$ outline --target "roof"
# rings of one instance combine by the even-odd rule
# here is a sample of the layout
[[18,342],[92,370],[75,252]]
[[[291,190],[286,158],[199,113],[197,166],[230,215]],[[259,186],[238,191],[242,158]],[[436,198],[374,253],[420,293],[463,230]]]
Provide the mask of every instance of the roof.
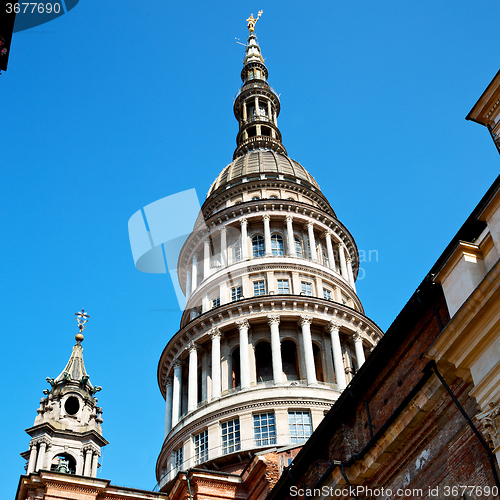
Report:
[[88,386],[92,389],[92,385],[88,379],[88,376],[85,367],[83,357],[83,349],[80,342],[76,342],[78,343],[73,347],[72,353],[68,362],[62,373],[54,380],[55,384],[56,384],[69,380],[80,383],[84,377],[86,378]]
[[320,188],[312,175],[308,173],[304,167],[297,162],[282,154],[269,150],[254,150],[236,159],[224,168],[212,185],[206,197],[208,197],[225,184],[230,184],[237,179],[244,177],[250,177],[256,174],[281,174],[285,177],[293,177],[297,179],[306,181],[319,190]]

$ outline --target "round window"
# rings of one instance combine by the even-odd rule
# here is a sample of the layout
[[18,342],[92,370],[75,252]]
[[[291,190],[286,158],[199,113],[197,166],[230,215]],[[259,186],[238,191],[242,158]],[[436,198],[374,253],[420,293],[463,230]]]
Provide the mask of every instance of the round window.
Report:
[[66,412],[70,415],[74,415],[78,412],[80,405],[78,398],[71,396],[66,400],[65,404],[65,408]]

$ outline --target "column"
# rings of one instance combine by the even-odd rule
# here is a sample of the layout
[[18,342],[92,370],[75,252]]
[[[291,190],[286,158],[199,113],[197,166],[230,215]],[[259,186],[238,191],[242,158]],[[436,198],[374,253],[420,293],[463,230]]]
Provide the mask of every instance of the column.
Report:
[[192,411],[197,408],[198,400],[198,361],[197,354],[198,346],[192,341],[188,346],[189,353],[189,357],[188,390],[188,411]]
[[98,463],[99,454],[95,452],[94,453],[92,458],[91,475],[92,477],[96,477],[97,473]]
[[85,453],[85,460],[84,471],[83,475],[86,476],[90,476],[91,471],[92,457],[92,449],[89,447],[84,449]]
[[300,316],[299,324],[302,330],[302,337],[304,354],[305,360],[306,372],[306,376],[308,385],[313,385],[317,383],[314,360],[313,349],[310,327],[312,320],[312,316]]
[[312,222],[308,222],[307,224],[308,234],[309,244],[310,250],[311,260],[316,261],[317,261],[316,243],[315,241],[314,230],[314,226]]
[[210,333],[212,340],[212,399],[220,398],[221,394],[221,331],[217,328],[212,328]]
[[192,270],[188,269],[186,275],[186,301],[188,300],[192,293],[192,284],[191,271]]
[[36,463],[37,447],[37,446],[36,442],[32,442],[30,445],[30,453],[27,472],[28,475],[34,472]]
[[248,222],[246,218],[242,218],[240,221],[241,229],[241,241],[242,259],[247,261],[248,257],[248,235],[247,230]]
[[46,439],[42,438],[40,441],[39,446],[38,456],[36,466],[36,471],[38,471],[43,468],[46,449],[48,444]]
[[204,349],[201,354],[201,401],[208,401],[208,365],[207,353]]
[[223,226],[220,230],[221,258],[221,267],[225,268],[228,264],[227,255],[227,228]]
[[246,102],[243,102],[243,114],[242,112],[243,121],[246,122],[247,118],[247,109]]
[[260,115],[259,111],[259,107],[258,98],[257,96],[254,97],[255,109],[255,115],[258,116]]
[[174,364],[173,394],[172,399],[172,427],[175,427],[179,420],[181,415],[181,399],[182,377],[182,364],[179,359]]
[[210,238],[206,238],[204,241],[204,276],[203,274],[204,279],[207,279],[210,275]]
[[246,320],[236,321],[236,323],[239,329],[239,341],[240,363],[240,371],[241,389],[246,389],[250,387],[250,377],[249,354],[248,338],[249,322]]
[[197,287],[197,283],[198,265],[198,260],[196,255],[193,255],[192,265],[191,278],[191,294],[192,292],[193,294]]
[[331,339],[335,373],[338,387],[341,391],[347,386],[345,375],[345,371],[343,361],[342,352],[339,334],[340,324],[335,322],[330,322],[327,328],[330,331]]
[[280,317],[279,315],[268,315],[268,322],[270,326],[271,334],[272,363],[274,384],[283,384],[283,372],[282,365],[281,348],[279,331]]
[[272,255],[271,242],[270,220],[270,215],[266,214],[261,218],[263,218],[264,228],[265,253],[266,256]]
[[358,367],[359,370],[365,361],[365,358],[363,349],[362,336],[360,332],[355,332],[353,336],[354,343],[356,356]]
[[335,262],[333,250],[331,237],[332,233],[329,231],[325,233],[325,238],[326,242],[327,252],[329,263],[329,267],[334,270],[335,270]]
[[347,270],[349,282],[354,291],[356,291],[352,267],[352,262],[350,257],[349,256],[346,260]]
[[344,251],[344,248],[342,243],[338,243],[338,250],[341,267],[341,273],[342,277],[348,281],[348,275],[346,259]]
[[167,376],[165,383],[166,389],[166,395],[165,402],[166,400],[165,415],[165,426],[164,437],[166,437],[170,431],[172,427],[172,411],[173,395],[172,378]]
[[293,217],[287,214],[286,218],[287,232],[289,255],[293,257],[296,257],[296,252],[294,236],[293,231]]
[[270,122],[272,115],[271,101],[269,100],[267,101],[268,109],[268,116]]

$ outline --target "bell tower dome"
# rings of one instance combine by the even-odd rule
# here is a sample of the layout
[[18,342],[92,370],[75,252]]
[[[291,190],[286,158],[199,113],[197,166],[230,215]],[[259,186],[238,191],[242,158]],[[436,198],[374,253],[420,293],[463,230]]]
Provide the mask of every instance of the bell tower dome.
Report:
[[49,470],[71,474],[95,477],[99,465],[98,459],[101,454],[101,448],[109,443],[102,437],[102,408],[98,406],[98,401],[95,395],[102,387],[92,385],[84,365],[82,342],[84,338],[82,333],[90,316],[83,310],[75,315],[79,325],[79,332],[69,360],[64,369],[56,378],[45,378],[51,387],[43,391],[44,397],[41,399],[33,427],[25,430],[31,438],[29,450],[21,454],[27,461],[27,474],[43,470]]

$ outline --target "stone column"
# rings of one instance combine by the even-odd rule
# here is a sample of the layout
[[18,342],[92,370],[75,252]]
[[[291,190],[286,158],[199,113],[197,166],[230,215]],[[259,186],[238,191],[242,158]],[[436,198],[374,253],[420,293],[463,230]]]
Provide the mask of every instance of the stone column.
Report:
[[191,271],[192,270],[188,269],[186,275],[186,301],[188,300],[192,293],[192,284]]
[[194,293],[197,287],[197,283],[198,265],[198,260],[196,255],[193,255],[192,265],[191,278],[192,285],[191,286],[191,293]]
[[338,243],[338,250],[342,277],[348,281],[349,281],[349,277],[348,275],[346,259],[344,251],[344,247],[342,243]]
[[188,345],[189,355],[189,363],[188,386],[188,411],[192,411],[197,408],[198,400],[198,362],[197,353],[198,347],[193,341]]
[[243,110],[242,114],[243,120],[245,123],[247,119],[247,108],[245,100],[243,103]]
[[96,452],[95,451],[92,458],[91,475],[92,477],[96,477],[97,473],[98,466],[98,462],[99,454]]
[[44,464],[45,454],[47,448],[48,442],[45,438],[42,438],[39,443],[39,448],[37,460],[36,465],[36,469],[34,470],[38,471],[42,469]]
[[317,258],[316,245],[314,233],[314,225],[311,221],[307,223],[308,234],[309,244],[310,250],[311,260],[315,261],[319,260]]
[[345,372],[342,354],[342,350],[339,335],[340,323],[330,322],[327,328],[330,331],[331,339],[335,373],[338,387],[341,390],[345,389],[346,385],[347,385],[345,376]]
[[212,340],[212,399],[220,398],[221,394],[221,331],[217,328],[212,328],[210,333]]
[[270,119],[271,121],[272,113],[271,103],[269,99],[267,103],[268,107],[268,115],[269,121]]
[[225,268],[228,264],[227,253],[227,229],[225,226],[220,229],[220,234],[221,256],[221,267]]
[[306,371],[306,376],[308,385],[313,385],[317,383],[314,360],[313,349],[310,327],[312,320],[312,316],[305,316],[300,316],[299,324],[302,330],[302,337]]
[[279,333],[280,315],[268,315],[267,317],[271,332],[271,339],[272,361],[273,374],[274,384],[283,384],[283,373],[281,351],[280,337]]
[[165,402],[166,400],[165,417],[165,438],[170,431],[172,427],[172,414],[173,392],[173,388],[172,384],[173,382],[171,377],[167,377],[165,383],[166,391],[166,395]]
[[289,215],[286,216],[287,234],[289,251],[289,255],[293,257],[296,257],[296,252],[294,236],[293,231],[293,217]]
[[210,275],[210,258],[211,260],[210,253],[210,238],[206,238],[204,241],[204,276],[203,274],[204,279],[207,279]]
[[359,332],[355,332],[353,336],[354,343],[357,363],[358,365],[358,370],[362,366],[365,361],[365,358],[363,349],[362,336]]
[[84,449],[85,453],[85,460],[84,471],[83,475],[86,476],[90,476],[91,472],[92,458],[93,450],[89,447]]
[[352,266],[352,262],[350,257],[349,256],[346,260],[347,270],[349,282],[354,291],[356,291],[353,273]]
[[329,231],[325,233],[325,238],[326,242],[327,252],[329,263],[329,267],[334,270],[335,270],[335,262],[332,244],[332,238],[331,240],[332,233],[333,232]]
[[254,97],[255,109],[255,115],[258,116],[259,116],[259,110],[258,97],[256,96]]
[[270,220],[270,215],[266,214],[261,218],[263,218],[264,228],[265,253],[266,256],[272,255],[271,242]]
[[172,401],[172,427],[175,427],[179,420],[181,415],[181,401],[182,379],[182,364],[178,359],[174,364],[173,394]]
[[241,232],[241,244],[242,256],[242,260],[247,260],[248,258],[248,231],[247,233],[248,222],[246,218],[242,218],[241,220],[240,218]]
[[239,329],[239,341],[240,363],[240,371],[241,389],[246,389],[250,387],[250,375],[249,356],[248,333],[250,326],[247,320],[236,321],[236,323]]
[[30,445],[30,454],[28,464],[27,475],[31,474],[35,470],[36,462],[37,450],[37,446],[36,442],[32,442]]
[[201,401],[208,401],[208,358],[207,353],[204,349],[201,353]]

